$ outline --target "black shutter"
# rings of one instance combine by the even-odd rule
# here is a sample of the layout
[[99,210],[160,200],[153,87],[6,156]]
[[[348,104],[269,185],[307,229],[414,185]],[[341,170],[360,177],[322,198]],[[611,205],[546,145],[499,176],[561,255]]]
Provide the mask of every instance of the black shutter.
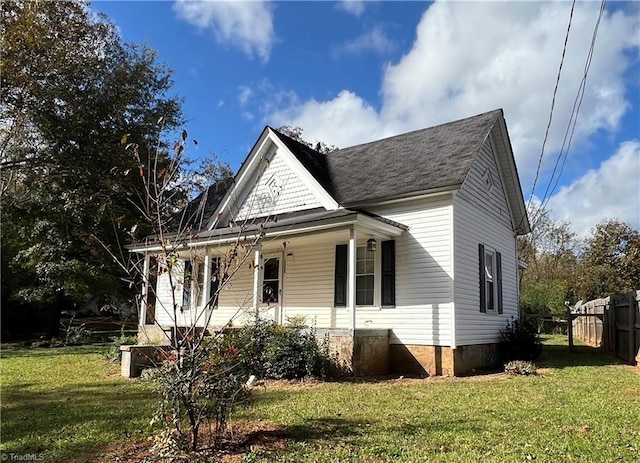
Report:
[[485,270],[485,258],[484,245],[480,243],[478,247],[479,253],[479,272],[480,294],[480,312],[486,313],[486,292],[485,277],[486,279]]
[[334,305],[337,307],[346,307],[347,303],[347,254],[348,246],[344,244],[342,245],[336,245],[335,256],[335,273],[334,296]]
[[502,282],[501,253],[496,251],[496,270],[495,270],[497,282],[497,309],[499,314],[503,314],[503,305]]
[[381,244],[381,249],[382,259],[381,263],[382,271],[381,287],[382,293],[382,306],[395,306],[395,241],[391,240],[392,241],[383,241]]

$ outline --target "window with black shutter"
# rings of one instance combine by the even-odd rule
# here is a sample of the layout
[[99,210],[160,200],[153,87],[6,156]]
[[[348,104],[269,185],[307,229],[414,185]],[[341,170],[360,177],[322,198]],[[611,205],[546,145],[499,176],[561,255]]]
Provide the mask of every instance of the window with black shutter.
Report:
[[215,297],[220,285],[220,277],[219,273],[220,269],[220,257],[212,258],[211,259],[210,280],[209,285],[209,293],[206,302],[211,304],[211,308],[217,308],[218,304],[219,297]]
[[479,258],[480,303],[480,312],[495,311],[500,314],[503,313],[503,295],[502,272],[502,261],[500,252],[488,249],[482,244],[478,244]]

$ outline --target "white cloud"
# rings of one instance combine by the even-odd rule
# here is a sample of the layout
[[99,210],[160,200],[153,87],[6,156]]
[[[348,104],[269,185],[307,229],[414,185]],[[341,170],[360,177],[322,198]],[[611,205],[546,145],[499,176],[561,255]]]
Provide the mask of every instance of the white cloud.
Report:
[[[291,99],[292,103],[267,112],[269,123],[303,127],[306,138],[344,147],[476,114],[500,107],[504,109],[525,197],[530,192],[546,126],[571,5],[567,2],[444,2],[432,4],[422,16],[412,49],[385,69],[380,89],[381,101],[378,108],[351,91],[343,90],[327,101]],[[630,104],[625,95],[625,73],[630,67],[630,58],[640,52],[640,13],[619,10],[606,12],[601,22],[584,98],[567,165],[580,163],[572,158],[589,146],[592,134],[615,134]],[[596,170],[590,171],[552,197],[548,205],[554,215],[571,223],[575,232],[583,236],[603,218],[616,217],[639,227],[640,193],[638,189],[638,142],[626,142]],[[548,175],[560,149],[581,79],[599,8],[597,2],[577,2],[549,138],[539,187],[545,191]]]
[[349,13],[357,17],[361,16],[365,8],[365,4],[364,0],[343,0],[337,3],[336,8],[340,9]]
[[[305,130],[304,137],[310,141],[323,141],[341,147],[353,145],[354,140],[368,141],[384,137],[386,133],[380,133],[379,117],[375,109],[358,96],[351,92],[343,90],[336,98],[328,102],[320,102],[313,100],[291,106],[287,109],[272,113],[271,119],[275,127],[283,125],[299,126]],[[390,131],[387,135],[391,135]]]
[[595,224],[605,219],[616,218],[630,224],[636,229],[640,229],[640,140],[626,141],[620,145],[618,151],[610,158],[604,161],[597,170],[590,170],[570,185],[563,188],[549,200],[548,207],[558,219],[570,221],[573,231],[584,238]]
[[250,87],[246,86],[240,86],[239,88],[238,99],[239,105],[242,107],[246,106],[250,99],[253,93],[252,89]]
[[[379,109],[352,92],[344,90],[328,101],[299,101],[288,107],[280,106],[269,114],[268,121],[304,127],[306,136],[343,147],[381,137],[457,119],[500,107],[504,108],[524,190],[528,194],[542,143],[571,5],[567,2],[445,2],[432,4],[420,19],[413,47],[397,62],[386,67],[380,89],[382,101]],[[628,54],[640,48],[639,16],[619,10],[613,13],[607,12],[601,23],[584,99],[573,143],[574,148],[588,142],[588,137],[600,130],[615,132],[629,105],[625,98],[624,73],[629,67]],[[560,148],[582,74],[599,7],[597,2],[579,2],[576,7],[554,115],[554,122],[547,146],[544,168],[555,160],[552,154]]]
[[261,1],[199,1],[177,0],[174,5],[174,9],[180,18],[199,28],[212,30],[218,42],[236,46],[249,56],[258,55],[265,63],[269,58],[271,48],[275,39],[273,24],[273,8],[269,3]]
[[359,36],[354,39],[349,41],[334,50],[334,54],[360,54],[369,51],[379,54],[386,54],[394,49],[394,44],[385,34],[381,27],[376,27],[369,31]]

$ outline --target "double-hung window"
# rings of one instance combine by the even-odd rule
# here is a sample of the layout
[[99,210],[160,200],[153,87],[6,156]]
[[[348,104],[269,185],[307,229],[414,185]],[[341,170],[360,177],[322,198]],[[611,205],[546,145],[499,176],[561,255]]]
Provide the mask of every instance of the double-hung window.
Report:
[[503,313],[502,284],[502,268],[501,253],[484,246],[483,244],[479,244],[478,248],[479,254],[480,295],[480,311],[484,313],[491,312]]
[[370,306],[374,304],[375,263],[375,252],[367,250],[366,246],[359,246],[356,250],[356,305],[361,306]]
[[182,303],[181,307],[182,311],[190,310],[191,306],[192,291],[193,269],[193,265],[191,261],[184,261],[183,276],[183,282]]
[[[356,305],[364,307],[378,305],[386,307],[395,306],[395,241],[382,241],[381,249],[377,251],[367,250],[366,246],[358,246],[356,250],[355,287]],[[335,261],[334,304],[337,307],[347,307],[348,271],[348,245],[342,244],[336,246]],[[379,259],[379,264],[375,261]]]
[[198,307],[205,307],[211,301],[211,305],[217,305],[217,300],[211,300],[218,289],[220,283],[219,278],[219,258],[210,258],[209,281],[205,282],[205,262],[201,259],[197,258],[192,261],[184,261],[183,280],[182,305],[183,311]]

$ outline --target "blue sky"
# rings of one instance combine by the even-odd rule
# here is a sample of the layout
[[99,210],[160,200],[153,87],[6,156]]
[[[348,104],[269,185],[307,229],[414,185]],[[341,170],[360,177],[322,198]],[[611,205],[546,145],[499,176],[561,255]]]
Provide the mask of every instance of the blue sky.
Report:
[[[308,141],[322,141],[342,147],[462,118],[500,107],[504,109],[525,198],[530,195],[540,154],[571,7],[571,2],[333,2],[274,2],[100,1],[93,4],[94,11],[103,12],[117,25],[125,41],[145,43],[158,51],[159,59],[174,70],[175,92],[183,97],[187,131],[199,141],[199,149],[190,153],[197,157],[213,154],[237,169],[265,125],[301,126]],[[550,191],[547,205],[558,219],[570,221],[573,230],[583,237],[601,219],[617,217],[640,229],[640,3],[609,2],[600,24],[574,135],[559,180],[552,177],[580,85],[601,2],[585,1],[576,3],[550,132],[533,200],[540,200]]]

